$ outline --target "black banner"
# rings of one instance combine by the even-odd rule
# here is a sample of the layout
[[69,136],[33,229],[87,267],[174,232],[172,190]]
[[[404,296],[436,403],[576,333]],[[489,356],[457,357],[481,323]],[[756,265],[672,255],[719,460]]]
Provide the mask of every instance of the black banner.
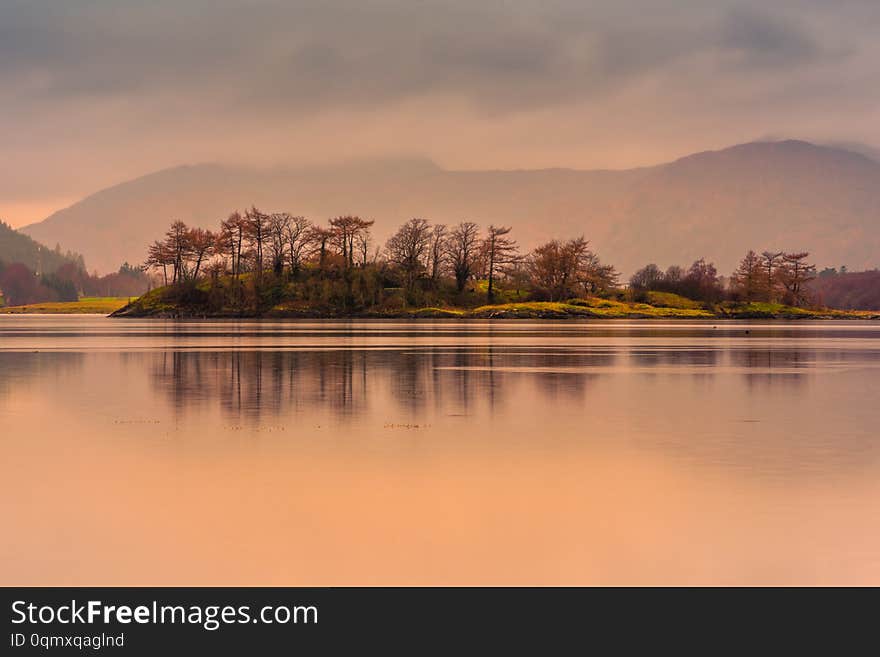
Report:
[[815,647],[820,637],[832,638],[834,647],[872,630],[876,590],[750,589],[427,588],[7,588],[3,589],[5,633],[3,654],[207,654],[219,651],[241,654],[273,654],[303,649],[326,651],[353,647],[418,652],[441,646],[448,649],[531,647],[543,653],[550,647],[587,649],[612,642],[617,649],[688,645],[701,637],[717,645],[765,646],[774,638],[783,646],[805,639]]

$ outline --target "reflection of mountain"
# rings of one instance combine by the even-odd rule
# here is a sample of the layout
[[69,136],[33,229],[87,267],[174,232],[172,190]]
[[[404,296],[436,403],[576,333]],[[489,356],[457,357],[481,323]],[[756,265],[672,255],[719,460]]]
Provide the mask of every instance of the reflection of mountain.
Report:
[[56,377],[83,367],[84,354],[72,352],[0,352],[0,396],[5,396],[13,390],[22,388],[31,381],[37,381],[48,376]]
[[84,254],[86,262],[102,271],[116,270],[123,261],[142,262],[148,244],[162,235],[173,218],[213,229],[232,210],[254,204],[269,210],[287,210],[320,221],[337,214],[354,212],[376,220],[376,236],[381,243],[399,223],[415,215],[446,224],[467,220],[513,226],[518,240],[527,249],[550,237],[587,236],[603,258],[628,274],[652,260],[663,266],[688,263],[702,256],[714,261],[726,275],[748,248],[811,249],[819,266],[845,264],[852,270],[877,266],[880,247],[880,163],[852,151],[791,141],[745,144],[715,152],[699,153],[659,166],[623,171],[581,171],[560,169],[507,171],[447,171],[425,161],[377,162],[322,168],[261,171],[212,165],[167,169],[96,193],[22,231],[48,245],[61,244]]

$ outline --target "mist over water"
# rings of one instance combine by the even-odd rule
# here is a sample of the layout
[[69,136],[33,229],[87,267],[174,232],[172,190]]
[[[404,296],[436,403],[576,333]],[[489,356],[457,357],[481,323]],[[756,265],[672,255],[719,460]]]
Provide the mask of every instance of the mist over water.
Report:
[[723,322],[184,322],[49,316],[0,316],[0,421],[3,449],[0,506],[7,540],[0,542],[0,581],[4,584],[686,584],[811,584],[880,583],[880,445],[876,388],[880,364],[880,322],[727,323]]

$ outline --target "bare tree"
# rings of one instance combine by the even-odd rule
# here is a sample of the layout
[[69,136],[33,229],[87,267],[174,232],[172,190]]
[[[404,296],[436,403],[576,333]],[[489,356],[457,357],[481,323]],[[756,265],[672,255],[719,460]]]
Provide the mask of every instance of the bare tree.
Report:
[[506,236],[511,232],[511,227],[497,227],[490,224],[487,236],[483,242],[483,249],[486,260],[488,283],[487,297],[490,303],[494,301],[495,291],[495,281],[498,274],[502,272],[504,267],[514,263],[519,258],[517,242]]
[[145,264],[146,268],[157,269],[161,268],[162,272],[164,285],[168,286],[168,278],[167,267],[173,266],[175,258],[173,253],[168,247],[166,242],[157,240],[148,247],[148,255]]
[[189,241],[189,254],[193,261],[191,276],[192,280],[196,280],[198,278],[202,265],[206,258],[210,258],[215,253],[216,241],[216,237],[211,231],[200,228],[195,228],[189,231],[188,239]]
[[413,218],[404,224],[386,243],[386,252],[389,262],[397,266],[404,274],[406,290],[411,290],[416,279],[426,269],[427,257],[431,236],[431,229],[429,224],[426,220],[419,218]]
[[428,270],[432,280],[435,284],[440,277],[441,271],[445,257],[444,248],[446,242],[448,231],[446,225],[440,224],[435,224],[431,231],[428,258]]
[[218,239],[221,249],[229,253],[231,262],[231,272],[234,280],[236,282],[241,272],[241,257],[246,230],[244,221],[240,213],[236,212],[230,215],[227,219],[221,222],[221,227]]
[[292,219],[290,214],[286,213],[272,213],[268,219],[268,225],[269,245],[272,258],[272,268],[276,275],[281,274],[283,270],[287,243],[286,236],[288,227]]
[[467,282],[473,275],[479,247],[479,227],[474,222],[462,222],[452,230],[445,241],[444,248],[445,255],[456,281],[456,286],[459,293],[463,291]]
[[[359,233],[357,237],[355,246],[361,267],[366,267],[370,262],[371,249],[373,242],[371,231],[367,228]],[[379,250],[377,247],[372,254],[372,262],[375,262],[378,256]]]
[[309,239],[315,244],[317,253],[319,257],[319,268],[324,269],[326,264],[327,248],[328,243],[335,234],[331,229],[313,225],[309,230]]
[[181,221],[175,221],[166,233],[165,245],[171,255],[172,275],[172,283],[176,284],[186,279],[186,263],[190,246],[189,238],[190,232],[185,223]]
[[253,207],[245,213],[245,225],[247,241],[254,254],[254,269],[258,279],[262,278],[264,262],[264,248],[268,239],[269,229],[269,216]]
[[291,274],[296,275],[299,271],[304,260],[308,255],[309,249],[314,245],[313,235],[311,229],[311,222],[301,216],[291,216],[285,227],[285,237],[287,244],[287,255]]
[[340,216],[330,220],[330,226],[332,233],[332,242],[338,249],[342,256],[345,267],[352,267],[354,263],[354,251],[355,243],[359,235],[368,230],[374,224],[374,220],[365,220],[355,216]]
[[783,252],[778,252],[764,251],[761,255],[761,267],[762,267],[766,296],[766,301],[771,302],[775,300],[775,291],[778,287],[778,282],[777,269],[781,263],[781,259],[784,254]]
[[783,253],[783,263],[780,273],[782,283],[786,290],[787,300],[794,305],[800,305],[807,301],[807,295],[806,284],[815,278],[816,266],[807,262],[808,252]]

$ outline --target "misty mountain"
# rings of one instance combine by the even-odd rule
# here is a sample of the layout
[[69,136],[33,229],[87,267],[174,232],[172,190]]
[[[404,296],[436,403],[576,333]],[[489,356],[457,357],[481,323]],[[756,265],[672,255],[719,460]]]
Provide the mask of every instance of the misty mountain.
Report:
[[58,250],[49,249],[28,236],[17,231],[0,220],[0,263],[8,264],[19,263],[23,264],[33,272],[52,273],[64,264],[81,262],[75,254],[63,253]]
[[165,170],[100,191],[22,231],[34,238],[81,252],[90,266],[102,271],[113,271],[124,261],[143,262],[148,243],[160,237],[173,219],[213,228],[233,210],[255,205],[267,211],[289,211],[319,221],[341,214],[356,214],[376,220],[375,236],[383,242],[398,224],[415,215],[436,222],[456,223],[463,220],[512,225],[520,244],[527,248],[552,237],[587,236],[603,259],[628,274],[648,262],[685,265],[702,256],[716,263],[721,273],[729,273],[747,249],[810,250],[819,266],[846,264],[850,270],[880,266],[880,162],[848,150],[794,141],[748,143],[718,151],[699,153],[659,166],[620,171],[583,171],[564,169],[501,171],[449,171],[423,160],[370,161],[339,166],[261,170],[215,165],[182,166]]

